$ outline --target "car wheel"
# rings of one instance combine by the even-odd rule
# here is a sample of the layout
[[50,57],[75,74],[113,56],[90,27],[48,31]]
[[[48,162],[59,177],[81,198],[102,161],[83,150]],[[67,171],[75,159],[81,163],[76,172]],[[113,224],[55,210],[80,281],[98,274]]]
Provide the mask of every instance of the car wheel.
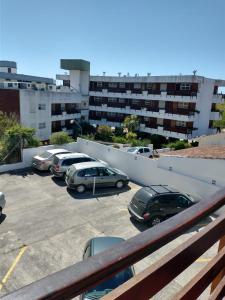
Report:
[[124,182],[121,180],[120,180],[116,182],[116,188],[120,189],[124,187]]
[[82,193],[84,193],[86,188],[84,185],[79,185],[76,187],[76,191],[81,194]]
[[153,227],[154,226],[162,222],[162,218],[159,216],[156,216],[152,217],[149,221],[149,225]]

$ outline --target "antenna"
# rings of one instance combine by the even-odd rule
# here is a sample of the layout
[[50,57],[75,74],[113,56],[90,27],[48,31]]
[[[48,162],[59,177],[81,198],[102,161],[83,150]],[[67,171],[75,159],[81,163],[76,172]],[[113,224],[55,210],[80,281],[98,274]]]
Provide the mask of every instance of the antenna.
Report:
[[118,72],[118,76],[121,77],[121,72]]
[[197,70],[195,70],[197,69],[193,70],[193,75],[196,76]]

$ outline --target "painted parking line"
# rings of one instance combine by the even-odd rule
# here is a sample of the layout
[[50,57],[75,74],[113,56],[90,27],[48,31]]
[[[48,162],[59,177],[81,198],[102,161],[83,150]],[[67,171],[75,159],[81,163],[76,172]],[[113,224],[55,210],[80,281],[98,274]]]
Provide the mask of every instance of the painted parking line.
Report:
[[15,268],[19,261],[23,255],[27,248],[27,246],[23,246],[20,250],[17,256],[14,260],[11,266],[7,272],[4,277],[0,282],[0,290],[1,290],[6,282],[7,282]]
[[195,261],[197,262],[203,263],[211,261],[211,258],[200,258]]

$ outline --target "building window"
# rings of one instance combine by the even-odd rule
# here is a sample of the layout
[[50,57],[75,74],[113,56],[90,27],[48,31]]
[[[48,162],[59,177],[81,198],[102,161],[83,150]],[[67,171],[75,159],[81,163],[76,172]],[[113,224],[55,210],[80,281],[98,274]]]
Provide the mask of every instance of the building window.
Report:
[[181,83],[180,88],[180,90],[186,90],[184,91],[189,90],[190,90],[191,86],[191,84],[189,83]]
[[179,127],[186,127],[186,122],[180,121],[176,121],[176,126]]
[[120,88],[125,88],[125,83],[124,82],[120,82],[119,85]]
[[102,100],[102,98],[100,97],[94,97],[94,101],[97,102],[101,102]]
[[113,97],[109,98],[108,97],[108,102],[113,102],[113,103],[117,102],[117,98],[111,98]]
[[101,82],[97,82],[97,87],[102,87],[103,85],[103,83]]
[[46,123],[44,121],[43,123],[39,123],[39,124],[38,128],[41,129],[47,128],[46,127]]
[[120,104],[124,104],[125,103],[125,99],[121,98],[120,97],[118,101]]
[[11,73],[11,68],[8,68],[8,73]]
[[178,106],[177,107],[181,109],[188,109],[189,107],[189,103],[185,102],[178,102]]
[[107,116],[108,115],[110,117],[116,117],[116,113],[112,112],[108,112]]
[[140,103],[140,101],[138,100],[132,100],[132,104],[137,105],[141,104]]
[[108,85],[109,88],[117,88],[117,83],[113,82],[109,82]]
[[13,83],[8,83],[8,87],[13,87]]
[[97,111],[95,111],[95,115],[97,116],[101,116],[101,112]]
[[39,104],[38,107],[39,110],[46,110],[46,104]]
[[134,83],[134,89],[141,89],[141,83]]

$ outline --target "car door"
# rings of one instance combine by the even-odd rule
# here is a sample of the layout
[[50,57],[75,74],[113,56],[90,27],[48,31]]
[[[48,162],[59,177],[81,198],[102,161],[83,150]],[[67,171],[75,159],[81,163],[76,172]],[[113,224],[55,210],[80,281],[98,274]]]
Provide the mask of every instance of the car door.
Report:
[[178,213],[184,210],[190,206],[191,204],[190,200],[185,197],[184,195],[178,195],[180,194],[176,195],[175,196],[175,202],[174,200],[175,205],[175,209],[176,213]]
[[83,180],[84,181],[79,184],[83,184],[89,188],[93,188],[94,180],[95,177],[95,182],[96,186],[99,186],[98,173],[98,172],[97,168],[87,168],[84,173]]
[[144,155],[146,157],[150,157],[151,153],[150,154],[150,149],[148,148],[143,148],[144,152],[143,156]]
[[172,196],[168,194],[164,195],[162,194],[158,196],[158,211],[160,216],[164,217],[168,217],[174,214],[173,206],[172,208],[171,206]]
[[98,173],[99,177],[98,178],[99,186],[105,187],[108,186],[114,186],[115,184],[115,174],[111,169],[103,167],[99,167],[101,168],[98,168]]
[[143,148],[140,148],[137,153],[138,154],[144,156],[144,152]]

